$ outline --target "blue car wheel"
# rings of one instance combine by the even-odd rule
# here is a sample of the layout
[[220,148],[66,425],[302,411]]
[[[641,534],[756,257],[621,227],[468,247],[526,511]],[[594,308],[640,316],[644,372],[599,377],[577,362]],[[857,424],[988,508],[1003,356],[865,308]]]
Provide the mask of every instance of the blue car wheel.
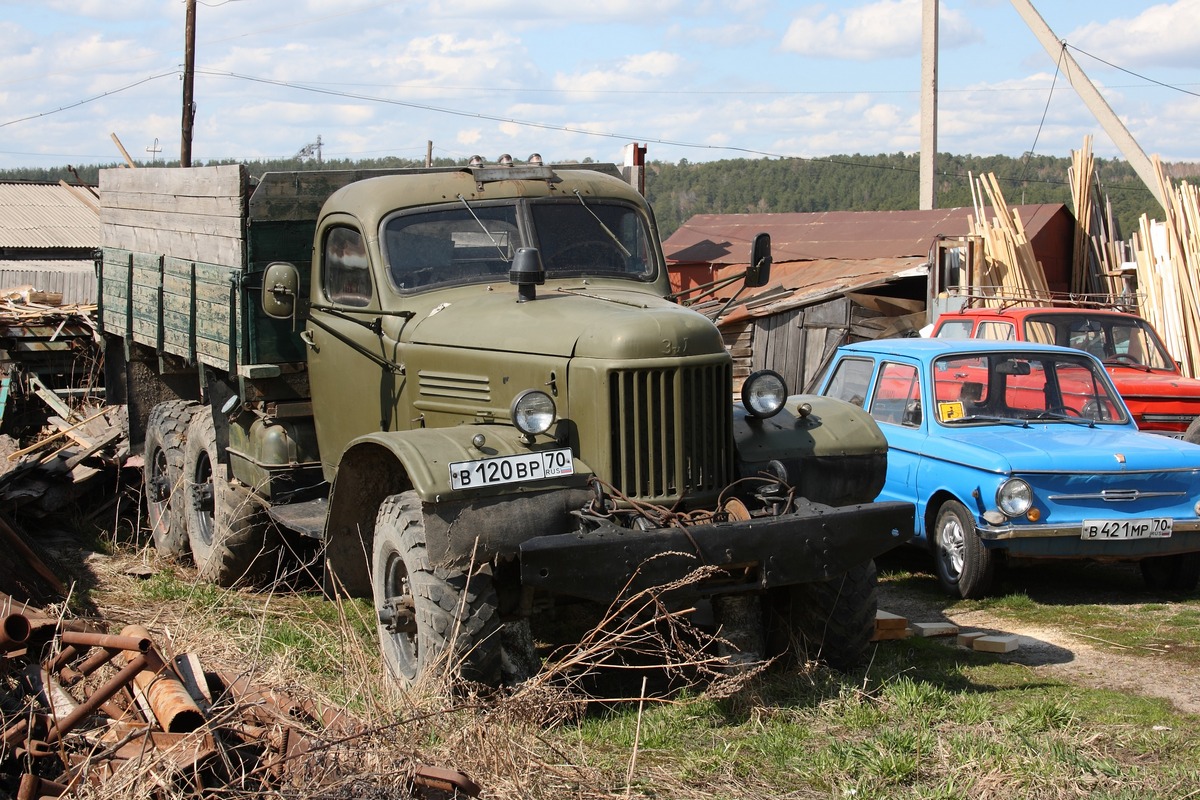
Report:
[[949,500],[938,511],[935,526],[935,558],[939,580],[944,590],[950,595],[965,598],[977,598],[987,595],[994,581],[995,559],[976,534],[974,520],[967,508],[957,501]]

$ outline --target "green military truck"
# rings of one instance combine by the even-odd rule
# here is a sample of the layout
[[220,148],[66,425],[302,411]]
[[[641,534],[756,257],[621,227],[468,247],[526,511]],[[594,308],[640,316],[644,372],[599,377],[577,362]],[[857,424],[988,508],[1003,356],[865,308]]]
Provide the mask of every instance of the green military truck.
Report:
[[[319,546],[327,590],[374,599],[384,660],[395,677],[410,681],[446,658],[468,679],[489,683],[520,677],[511,665],[529,661],[529,637],[511,634],[554,598],[604,602],[679,579],[704,566],[704,577],[674,591],[681,600],[711,599],[717,622],[750,613],[768,635],[737,638],[753,654],[818,655],[841,667],[862,656],[874,628],[875,556],[912,536],[912,505],[872,502],[884,482],[887,444],[870,417],[852,405],[820,397],[791,397],[776,373],[750,375],[736,404],[731,359],[710,320],[671,301],[666,269],[650,208],[611,165],[544,165],[538,161],[375,172],[329,171],[270,173],[252,180],[242,166],[102,171],[99,323],[105,338],[108,396],[129,406],[133,444],[144,443],[144,489],[156,548],[168,556],[194,558],[200,577],[223,585],[270,576],[281,537],[310,536]],[[756,238],[746,283],[761,286],[770,270],[769,238]]]

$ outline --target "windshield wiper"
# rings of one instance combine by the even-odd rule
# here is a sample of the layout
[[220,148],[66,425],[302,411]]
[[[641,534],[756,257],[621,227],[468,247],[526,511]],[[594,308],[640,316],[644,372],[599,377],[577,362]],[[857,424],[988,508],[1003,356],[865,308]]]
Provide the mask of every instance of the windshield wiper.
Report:
[[461,193],[457,197],[472,216],[489,239],[499,252],[501,259],[507,263],[511,263],[511,259],[502,245],[493,237],[492,233],[483,222],[475,213],[473,209],[465,197]]
[[995,423],[1020,426],[1025,428],[1029,427],[1028,421],[1022,419],[985,415],[965,415],[967,416],[957,417],[953,419],[945,420],[945,424],[952,424],[972,422]]
[[1038,420],[1051,420],[1066,421],[1075,424],[1084,424],[1091,428],[1095,428],[1096,424],[1094,419],[1086,418],[1057,411],[1047,410],[1038,413],[1031,419]]
[[605,232],[617,246],[621,251],[624,257],[628,259],[632,257],[631,253],[616,235],[609,227],[590,207],[585,201],[579,190],[575,189],[573,193],[579,200],[581,204],[593,217]]

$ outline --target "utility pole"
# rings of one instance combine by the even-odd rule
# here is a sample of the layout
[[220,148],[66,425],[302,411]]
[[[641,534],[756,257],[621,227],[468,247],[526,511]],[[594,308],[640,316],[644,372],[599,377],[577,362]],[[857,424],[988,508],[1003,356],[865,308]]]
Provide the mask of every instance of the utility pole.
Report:
[[195,52],[196,0],[187,0],[186,7],[185,36],[185,61],[183,79],[182,118],[182,129],[180,161],[182,167],[191,167],[194,112],[194,100],[193,93]]
[[1053,61],[1065,71],[1072,86],[1113,142],[1121,151],[1155,198],[1165,210],[1168,203],[1159,182],[1158,174],[1151,161],[1069,52],[1064,41],[1059,41],[1029,0],[1011,0],[1012,4]]
[[937,109],[938,45],[938,12],[939,0],[923,0],[922,27],[921,124],[919,179],[919,210],[931,210],[936,208]]

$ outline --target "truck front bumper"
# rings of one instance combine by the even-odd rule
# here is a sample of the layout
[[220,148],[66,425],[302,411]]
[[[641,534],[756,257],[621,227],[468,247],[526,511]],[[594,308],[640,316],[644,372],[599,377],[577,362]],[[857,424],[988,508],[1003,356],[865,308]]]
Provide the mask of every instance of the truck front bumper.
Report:
[[902,502],[881,502],[835,507],[800,501],[795,512],[786,515],[691,527],[636,530],[605,523],[593,531],[535,537],[520,544],[521,580],[527,586],[602,602],[680,580],[703,566],[719,567],[717,574],[675,590],[683,594],[710,595],[813,582],[832,578],[913,538],[914,505]]

